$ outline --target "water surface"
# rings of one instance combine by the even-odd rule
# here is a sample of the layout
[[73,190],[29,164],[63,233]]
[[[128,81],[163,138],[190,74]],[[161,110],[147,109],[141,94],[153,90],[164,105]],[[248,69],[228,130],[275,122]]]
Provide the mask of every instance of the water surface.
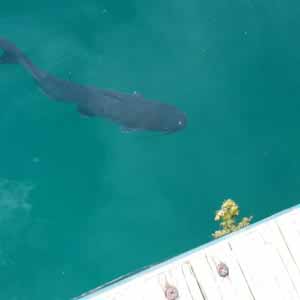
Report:
[[149,136],[121,133],[118,127],[106,120],[81,118],[73,107],[49,100],[19,65],[2,65],[0,72],[0,133],[1,137],[0,164],[0,298],[10,300],[55,300],[68,299],[122,274],[177,254],[208,241],[215,228],[213,216],[223,199],[230,197],[238,202],[244,215],[252,215],[258,220],[299,202],[300,190],[300,123],[299,119],[300,79],[299,73],[300,55],[299,29],[300,25],[300,4],[295,1],[228,1],[218,2],[191,0],[166,2],[157,1],[107,1],[27,1],[23,4],[12,0],[0,6],[0,35],[13,41],[39,66],[55,75],[82,83],[125,92],[138,91],[146,96],[180,106],[189,116],[187,129],[173,135]]

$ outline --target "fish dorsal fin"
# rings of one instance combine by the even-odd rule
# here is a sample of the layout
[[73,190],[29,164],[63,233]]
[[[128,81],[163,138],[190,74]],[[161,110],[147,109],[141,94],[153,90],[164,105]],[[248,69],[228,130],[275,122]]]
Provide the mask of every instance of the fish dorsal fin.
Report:
[[143,95],[144,94],[142,94],[137,91],[135,91],[131,94],[135,97],[141,99],[145,99]]

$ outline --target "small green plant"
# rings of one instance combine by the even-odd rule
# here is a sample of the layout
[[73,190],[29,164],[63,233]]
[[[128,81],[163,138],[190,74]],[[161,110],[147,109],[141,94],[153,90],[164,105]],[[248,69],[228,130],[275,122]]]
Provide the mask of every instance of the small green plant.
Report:
[[223,236],[230,233],[238,230],[250,224],[251,220],[252,220],[252,216],[248,217],[244,217],[239,223],[236,223],[236,218],[239,214],[239,208],[237,204],[231,199],[226,199],[223,203],[220,210],[217,211],[215,217],[215,221],[221,222],[220,223],[220,225],[221,229],[214,232],[212,235],[215,239]]

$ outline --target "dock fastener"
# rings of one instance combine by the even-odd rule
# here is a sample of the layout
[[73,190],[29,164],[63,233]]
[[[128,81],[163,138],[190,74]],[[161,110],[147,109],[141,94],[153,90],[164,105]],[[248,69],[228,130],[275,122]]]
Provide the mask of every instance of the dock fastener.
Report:
[[217,273],[218,271],[219,276],[223,277],[227,277],[229,274],[229,270],[228,266],[224,263],[222,262],[218,264],[216,268],[217,268]]
[[179,294],[177,288],[173,286],[169,285],[168,285],[165,290],[165,296],[167,299],[168,300],[176,300],[179,296]]

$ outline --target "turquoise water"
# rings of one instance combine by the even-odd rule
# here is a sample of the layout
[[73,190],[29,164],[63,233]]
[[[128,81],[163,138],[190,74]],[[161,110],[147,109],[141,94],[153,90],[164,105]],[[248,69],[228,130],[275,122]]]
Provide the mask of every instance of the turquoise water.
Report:
[[22,4],[17,1],[8,1],[0,7],[0,35],[14,42],[40,67],[62,78],[124,92],[137,91],[145,96],[174,104],[188,113],[188,125],[185,130],[171,135],[123,134],[116,125],[102,119],[81,118],[72,105],[49,100],[39,89],[27,73],[19,65],[1,65],[0,76],[0,133],[1,137],[0,160],[0,300],[56,300],[69,299],[118,276],[177,254],[211,240],[210,234],[217,228],[213,220],[214,212],[226,198],[232,197],[241,207],[243,215],[253,215],[255,221],[298,203],[300,195],[300,122],[299,117],[300,101],[300,43],[299,39],[300,17],[300,1],[258,0],[230,1],[132,1],[101,0],[71,1],[27,1]]

